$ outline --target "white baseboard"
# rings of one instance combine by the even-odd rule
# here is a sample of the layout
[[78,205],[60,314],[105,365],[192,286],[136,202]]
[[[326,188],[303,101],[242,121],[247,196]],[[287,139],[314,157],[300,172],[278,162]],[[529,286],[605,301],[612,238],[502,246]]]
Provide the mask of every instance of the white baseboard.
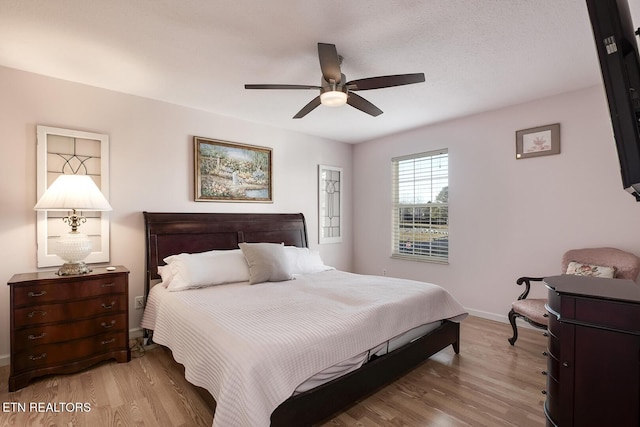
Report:
[[468,311],[469,314],[473,316],[482,318],[499,322],[504,323],[509,323],[508,318],[506,315],[498,315],[498,314],[481,311],[468,308],[464,308]]
[[143,336],[143,329],[139,327],[138,328],[134,328],[129,330],[129,339],[141,337]]
[[[465,308],[469,314],[473,316],[495,321],[509,324],[508,315],[498,315],[498,314]],[[527,328],[534,330],[540,330],[532,326],[528,323],[520,319],[516,319],[518,328],[522,327]]]

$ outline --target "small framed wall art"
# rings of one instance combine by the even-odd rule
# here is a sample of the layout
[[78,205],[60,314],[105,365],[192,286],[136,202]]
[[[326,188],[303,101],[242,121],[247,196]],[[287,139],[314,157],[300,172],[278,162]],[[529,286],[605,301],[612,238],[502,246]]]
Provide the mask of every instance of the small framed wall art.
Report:
[[272,149],[268,148],[198,137],[194,137],[194,149],[195,201],[242,202],[264,202],[269,203],[273,202],[272,187]]
[[560,123],[553,124],[516,131],[516,158],[519,159],[557,154],[560,154]]

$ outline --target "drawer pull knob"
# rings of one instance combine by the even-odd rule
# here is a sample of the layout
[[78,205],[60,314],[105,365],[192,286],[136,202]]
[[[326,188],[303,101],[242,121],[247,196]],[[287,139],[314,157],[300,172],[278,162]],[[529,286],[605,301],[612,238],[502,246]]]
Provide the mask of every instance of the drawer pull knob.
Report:
[[117,321],[113,320],[110,323],[102,322],[101,325],[103,328],[108,329],[114,327],[116,322]]
[[110,344],[116,341],[116,338],[113,338],[109,340],[105,340],[101,341],[102,346],[103,345]]
[[547,376],[547,371],[541,371],[541,374],[545,376]]
[[545,337],[548,337],[549,336],[547,332],[543,332],[543,334],[541,334]]
[[28,295],[30,297],[39,297],[47,294],[47,292],[46,291],[43,291],[39,292],[29,292]]
[[115,283],[110,283],[106,284],[102,284],[101,287],[114,287],[115,285]]
[[29,313],[28,312],[28,317],[31,318],[33,318],[36,314],[40,314],[43,318],[47,313],[46,311],[33,311]]
[[35,361],[43,359],[47,357],[47,353],[43,353],[37,356],[35,355],[30,355],[29,358],[30,360]]
[[545,390],[541,390],[541,393],[544,395],[548,394],[547,393],[547,391]]
[[546,357],[547,355],[548,357],[548,352],[547,351],[543,351],[542,354],[542,355]]
[[46,336],[46,332],[42,332],[41,334],[36,336],[37,335],[30,334],[28,337],[29,340],[35,340],[44,338]]
[[549,316],[549,314],[548,313],[544,313],[543,316],[543,317],[548,318]]
[[565,362],[562,363],[563,367],[567,367],[567,368],[569,367],[569,363],[565,361]]
[[114,307],[115,305],[115,301],[113,301],[108,305],[107,305],[103,303],[102,306],[105,309],[110,309]]

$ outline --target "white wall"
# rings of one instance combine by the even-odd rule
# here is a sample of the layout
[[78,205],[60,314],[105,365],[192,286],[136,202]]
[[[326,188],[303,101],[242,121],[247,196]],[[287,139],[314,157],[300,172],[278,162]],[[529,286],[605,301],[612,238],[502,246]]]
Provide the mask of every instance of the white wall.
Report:
[[[143,295],[144,279],[144,229],[142,211],[191,212],[301,212],[305,214],[311,247],[320,250],[325,263],[350,271],[352,248],[351,219],[352,145],[280,130],[209,113],[0,67],[0,197],[0,283],[6,283],[14,273],[36,271],[36,214],[33,210],[36,200],[36,124],[110,134],[110,202],[113,208],[111,215],[111,264],[122,264],[130,269],[130,328],[138,328],[142,311],[133,309],[134,296]],[[273,148],[273,204],[193,202],[193,135],[269,147]],[[345,234],[343,243],[318,246],[317,223],[317,164],[344,167],[345,183]],[[0,364],[6,363],[9,350],[9,288],[0,285]]]
[[[239,212],[304,212],[312,247],[320,249],[326,264],[361,273],[380,274],[385,268],[388,275],[429,281],[447,287],[472,313],[503,320],[519,290],[514,283],[520,275],[546,275],[559,273],[561,253],[570,248],[609,245],[640,254],[640,205],[621,188],[616,152],[603,89],[595,87],[502,110],[489,112],[352,146],[194,110],[0,67],[0,197],[0,283],[6,283],[14,273],[36,271],[35,220],[36,124],[110,134],[111,142],[111,264],[125,264],[130,270],[130,327],[137,328],[142,311],[133,309],[133,298],[144,293],[144,243],[142,211]],[[450,169],[451,254],[449,266],[390,259],[390,158],[445,147],[449,149]],[[193,135],[273,147],[274,204],[193,203]],[[346,184],[345,200],[347,226],[343,244],[317,245],[317,163],[344,167]],[[561,122],[561,155],[515,160],[515,130]],[[0,285],[0,365],[9,353],[9,287]]]
[[[640,254],[640,203],[622,189],[617,156],[603,88],[598,86],[497,111],[488,112],[356,145],[354,153],[354,272],[380,275],[385,268],[388,275],[427,281],[442,285],[474,314],[505,321],[511,303],[522,290],[515,285],[515,280],[522,275],[541,276],[559,274],[562,253],[570,248],[612,246]],[[440,148],[449,148],[450,186],[450,264],[444,265],[390,259],[391,187],[391,157],[422,152]],[[516,130],[560,122],[561,126],[561,154],[520,160],[515,159],[515,134]],[[545,293],[541,287],[534,293],[542,297]]]

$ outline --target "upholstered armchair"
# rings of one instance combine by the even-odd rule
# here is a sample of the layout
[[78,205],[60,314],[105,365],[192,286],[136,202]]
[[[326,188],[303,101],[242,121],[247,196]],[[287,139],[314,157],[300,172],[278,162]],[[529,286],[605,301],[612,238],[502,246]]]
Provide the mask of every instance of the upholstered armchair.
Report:
[[[569,250],[562,257],[562,274],[576,274],[581,275],[635,280],[640,272],[640,258],[633,254],[614,248],[602,247],[604,248],[590,248]],[[517,279],[516,284],[520,286],[524,284],[525,288],[521,295],[512,304],[512,308],[508,314],[509,320],[513,329],[513,337],[508,339],[511,345],[514,345],[518,337],[516,319],[521,318],[537,328],[546,329],[548,322],[548,313],[545,308],[547,298],[528,298],[532,282],[543,282],[543,277],[525,277]]]

